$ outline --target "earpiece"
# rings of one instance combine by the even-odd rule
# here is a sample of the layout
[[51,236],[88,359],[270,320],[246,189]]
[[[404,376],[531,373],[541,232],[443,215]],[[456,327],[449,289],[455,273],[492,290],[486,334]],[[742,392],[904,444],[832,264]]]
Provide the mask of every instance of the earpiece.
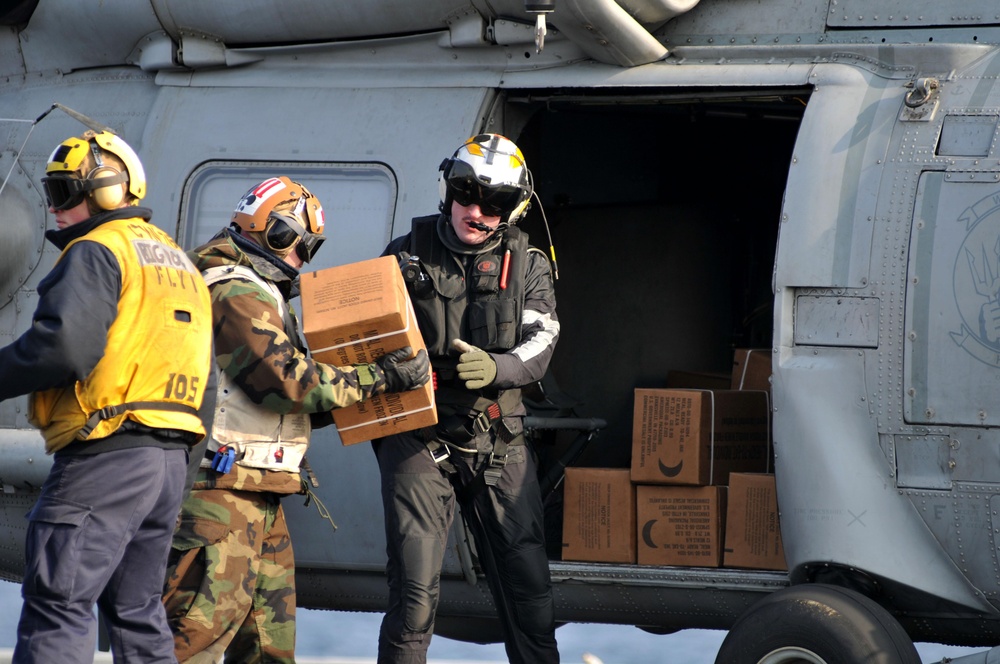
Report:
[[530,193],[529,196],[512,211],[503,221],[511,225],[515,224],[525,213],[530,203]]
[[117,209],[124,202],[127,189],[127,181],[117,169],[109,166],[101,166],[91,170],[86,179],[91,182],[98,179],[107,178],[114,178],[115,183],[93,189],[89,194],[94,203],[102,210],[108,210]]

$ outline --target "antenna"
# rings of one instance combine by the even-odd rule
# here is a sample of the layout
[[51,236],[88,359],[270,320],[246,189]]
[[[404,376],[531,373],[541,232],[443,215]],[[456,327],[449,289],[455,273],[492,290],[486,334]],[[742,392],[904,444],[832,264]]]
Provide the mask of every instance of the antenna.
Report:
[[71,117],[75,119],[96,132],[106,132],[117,135],[112,129],[83,114],[58,103],[53,103],[51,107],[37,117],[34,121],[18,119],[0,119],[2,121],[32,123],[23,142],[14,158],[10,168],[0,185],[0,195],[2,195],[14,168],[17,164],[24,149],[36,125],[54,110],[57,109],[61,110]]
[[55,109],[59,109],[86,126],[90,129],[96,132],[106,132],[117,135],[114,130],[85,115],[58,103],[53,103],[52,106],[39,116],[34,122],[35,125],[39,122]]
[[558,280],[559,274],[555,251],[550,229],[542,203],[536,191],[533,188],[532,193],[538,205],[539,211],[540,211],[547,235],[549,243],[550,256],[553,272],[554,280]]

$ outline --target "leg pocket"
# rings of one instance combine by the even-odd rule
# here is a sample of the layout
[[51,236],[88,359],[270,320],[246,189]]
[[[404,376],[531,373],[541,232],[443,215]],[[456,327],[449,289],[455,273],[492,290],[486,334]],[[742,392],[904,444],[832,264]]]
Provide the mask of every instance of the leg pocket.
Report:
[[174,534],[170,552],[163,598],[171,621],[191,615],[193,608],[200,606],[200,610],[196,610],[197,622],[211,624],[212,606],[216,599],[213,590],[209,568],[212,564],[210,550],[230,533],[230,529],[226,524],[207,518],[183,515]]
[[209,546],[217,543],[229,534],[230,529],[227,524],[209,518],[194,516],[182,515],[174,534],[171,546],[174,550],[182,551]]
[[26,565],[23,589],[25,595],[63,600],[70,599],[80,565],[80,550],[84,532],[92,507],[43,495],[28,514],[29,525],[26,541]]

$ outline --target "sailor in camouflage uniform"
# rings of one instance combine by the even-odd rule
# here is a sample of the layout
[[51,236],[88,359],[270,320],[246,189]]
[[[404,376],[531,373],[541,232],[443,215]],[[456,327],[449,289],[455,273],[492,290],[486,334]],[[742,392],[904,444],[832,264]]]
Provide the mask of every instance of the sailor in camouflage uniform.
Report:
[[220,662],[224,654],[229,662],[294,662],[295,626],[294,554],[280,502],[281,496],[304,492],[299,470],[313,427],[333,422],[329,412],[381,393],[414,389],[429,380],[429,362],[424,351],[411,360],[409,347],[390,353],[373,364],[339,367],[318,362],[307,356],[289,300],[297,294],[299,268],[311,259],[323,241],[323,210],[318,200],[303,186],[282,176],[260,182],[241,199],[232,218],[232,226],[189,254],[208,282],[212,298],[215,351],[221,373],[212,438],[189,498],[184,502],[172,547],[163,597],[180,662]]

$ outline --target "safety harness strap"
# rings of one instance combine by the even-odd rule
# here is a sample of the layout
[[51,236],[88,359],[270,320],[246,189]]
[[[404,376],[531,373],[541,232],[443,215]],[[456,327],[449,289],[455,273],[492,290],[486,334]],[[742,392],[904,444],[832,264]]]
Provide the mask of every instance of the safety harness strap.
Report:
[[509,445],[523,444],[524,432],[511,436],[506,426],[501,426],[496,440],[494,444],[494,450],[490,454],[487,461],[471,481],[463,486],[455,485],[457,497],[461,503],[467,503],[488,486],[496,486],[501,478],[502,472],[507,462],[507,450]]
[[[473,480],[464,487],[457,488],[460,500],[470,498],[487,486],[494,486],[498,483],[507,462],[508,446],[524,443],[524,432],[516,434],[510,431],[504,420],[504,415],[515,407],[519,401],[519,391],[504,392],[497,401],[489,401],[477,412],[470,413],[469,419],[464,428],[467,432],[471,432],[473,438],[497,427],[497,435],[493,444],[493,448]],[[431,456],[435,463],[451,476],[456,475],[456,469],[451,460],[452,452],[477,453],[476,450],[466,449],[443,441],[432,433],[425,441]]]

